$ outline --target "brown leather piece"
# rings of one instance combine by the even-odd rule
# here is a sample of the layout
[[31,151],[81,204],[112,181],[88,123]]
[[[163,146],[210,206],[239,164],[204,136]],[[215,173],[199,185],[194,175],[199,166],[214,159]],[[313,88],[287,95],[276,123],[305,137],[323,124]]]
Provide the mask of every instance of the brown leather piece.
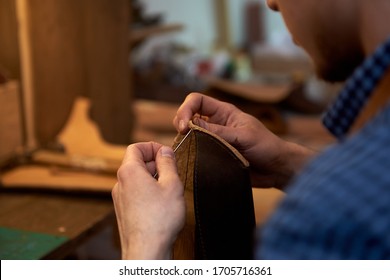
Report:
[[[253,200],[249,172],[249,164],[237,150],[221,138],[195,125],[190,122],[191,133],[176,151],[176,156],[180,178],[185,186],[186,212],[186,223],[175,244],[173,254],[173,259],[252,259],[252,248],[255,225],[255,218]],[[182,137],[178,137],[176,145],[181,142]]]

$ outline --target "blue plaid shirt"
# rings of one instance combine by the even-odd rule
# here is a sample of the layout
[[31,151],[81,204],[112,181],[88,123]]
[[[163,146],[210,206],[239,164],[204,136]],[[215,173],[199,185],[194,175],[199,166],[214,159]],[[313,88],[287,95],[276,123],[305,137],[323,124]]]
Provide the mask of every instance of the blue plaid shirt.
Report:
[[375,53],[363,63],[346,83],[345,87],[323,119],[325,125],[340,141],[327,149],[307,166],[300,176],[295,179],[287,190],[287,195],[270,219],[258,233],[260,242],[255,257],[262,259],[390,259],[390,106],[388,105],[358,133],[350,137],[345,137],[361,109],[390,65],[390,39],[377,49]]

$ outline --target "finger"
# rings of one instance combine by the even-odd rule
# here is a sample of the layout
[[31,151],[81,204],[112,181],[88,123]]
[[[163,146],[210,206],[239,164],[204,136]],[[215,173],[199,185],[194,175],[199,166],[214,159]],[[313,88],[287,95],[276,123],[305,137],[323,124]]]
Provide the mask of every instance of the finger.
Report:
[[156,157],[157,152],[161,147],[163,145],[153,142],[144,142],[142,143],[138,143],[130,145],[128,147],[125,154],[123,159],[122,164],[125,164],[129,162],[135,162],[139,164],[154,161]]
[[115,202],[118,195],[117,195],[119,187],[118,182],[117,182],[112,189],[111,194],[114,201]]
[[222,102],[214,98],[197,93],[192,93],[188,95],[182,105],[180,106],[174,119],[174,125],[177,130],[182,134],[188,132],[189,129],[187,123],[192,119],[194,115],[198,113],[200,115],[209,117],[211,122],[222,124],[226,122],[227,117],[231,111],[232,107],[228,103]]
[[146,167],[149,173],[153,175],[156,174],[157,170],[156,172],[156,165],[155,161],[149,161],[151,162],[146,162]]
[[169,187],[176,186],[180,180],[178,175],[176,162],[174,153],[171,147],[163,146],[159,151],[156,158],[156,163],[157,169],[159,176],[158,181],[164,187]]
[[118,181],[122,182],[139,177],[146,178],[151,175],[155,173],[156,168],[154,163],[156,156],[157,152],[162,145],[154,142],[150,142],[146,143],[139,143],[133,144],[128,146],[122,163],[117,172]]

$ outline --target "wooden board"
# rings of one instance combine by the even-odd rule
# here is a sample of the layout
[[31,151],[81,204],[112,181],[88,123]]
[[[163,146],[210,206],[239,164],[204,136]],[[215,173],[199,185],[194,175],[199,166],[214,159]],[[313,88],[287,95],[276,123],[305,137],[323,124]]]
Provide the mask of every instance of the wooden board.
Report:
[[7,83],[0,86],[0,156],[0,164],[8,159],[13,155],[17,153],[17,151],[21,149],[23,143],[22,138],[22,129],[21,114],[19,92],[19,83],[16,81],[12,81]]
[[[20,237],[25,236],[30,245],[32,241],[35,248],[20,248],[27,243],[20,240],[19,248],[14,247],[12,251],[5,251],[1,250],[3,254],[13,254],[12,259],[46,258],[51,259],[62,259],[75,250],[83,241],[92,236],[105,226],[114,221],[113,208],[113,204],[111,198],[92,196],[76,196],[72,195],[40,193],[36,194],[27,192],[10,193],[0,192],[0,227],[8,229],[16,229]],[[4,238],[1,232],[0,238]],[[17,236],[14,235],[14,241]]]
[[45,166],[28,165],[15,168],[3,174],[0,182],[4,190],[8,189],[17,190],[36,190],[38,191],[47,190],[80,193],[100,193],[110,195],[111,191],[117,180],[115,175],[97,174],[89,172],[83,172],[65,168]]
[[90,114],[92,118],[97,124],[101,132],[102,138],[111,143],[116,144],[127,145],[131,142],[131,138],[132,131],[135,121],[131,106],[133,99],[130,76],[128,35],[129,31],[129,7],[130,2],[127,0],[88,0],[84,1],[72,0],[84,4],[85,13],[83,19],[86,31],[83,38],[85,45],[83,56],[85,60],[86,86],[86,95],[91,99],[91,110]]
[[20,67],[18,33],[18,24],[16,16],[16,11],[15,0],[0,0],[0,55],[0,68],[4,67],[7,72],[6,74],[8,78],[15,79],[20,79]]
[[91,115],[97,123],[103,137],[110,142],[124,144],[129,144],[131,137],[131,131],[134,121],[131,111],[131,93],[129,83],[128,48],[128,1],[92,0],[87,1],[69,0],[43,0],[39,2],[27,0],[18,0],[17,5],[19,27],[20,51],[26,108],[28,134],[31,145],[40,147],[52,143],[66,122],[76,96],[89,96],[92,101]]
[[17,167],[0,174],[0,183],[4,188],[13,189],[57,190],[77,192],[96,192],[110,194],[112,188],[116,182],[116,170],[120,165],[127,146],[116,145],[110,144],[103,140],[95,123],[88,118],[88,111],[90,104],[88,99],[81,97],[75,100],[71,115],[64,129],[59,133],[58,138],[60,142],[65,146],[66,153],[56,153],[48,151],[37,151],[31,158],[41,165],[31,164]]
[[[88,113],[90,105],[90,99],[80,97],[75,100],[71,114],[65,126],[56,138],[64,146],[66,153],[41,150],[35,152],[32,156],[33,161],[40,164],[31,164],[14,168],[0,175],[0,183],[5,189],[32,190],[49,190],[54,191],[103,193],[109,195],[116,182],[116,172],[120,165],[127,147],[123,145],[113,145],[103,139],[97,126],[89,117]],[[159,141],[161,136],[161,129],[168,131],[164,144],[171,145],[176,134],[172,124],[172,120],[178,106],[163,103],[146,101],[139,101],[134,105],[139,123],[139,130],[150,131],[149,137],[142,140],[149,141]]]

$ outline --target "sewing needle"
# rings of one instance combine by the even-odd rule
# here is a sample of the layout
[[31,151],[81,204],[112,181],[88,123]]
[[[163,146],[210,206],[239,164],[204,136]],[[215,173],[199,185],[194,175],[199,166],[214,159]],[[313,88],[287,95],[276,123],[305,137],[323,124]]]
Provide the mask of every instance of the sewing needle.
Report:
[[[184,137],[178,144],[173,151],[175,154],[176,152],[181,145],[183,144],[186,139],[190,134],[192,131],[192,129],[190,129]],[[157,172],[156,172],[153,177],[156,178],[157,178],[158,174]]]

